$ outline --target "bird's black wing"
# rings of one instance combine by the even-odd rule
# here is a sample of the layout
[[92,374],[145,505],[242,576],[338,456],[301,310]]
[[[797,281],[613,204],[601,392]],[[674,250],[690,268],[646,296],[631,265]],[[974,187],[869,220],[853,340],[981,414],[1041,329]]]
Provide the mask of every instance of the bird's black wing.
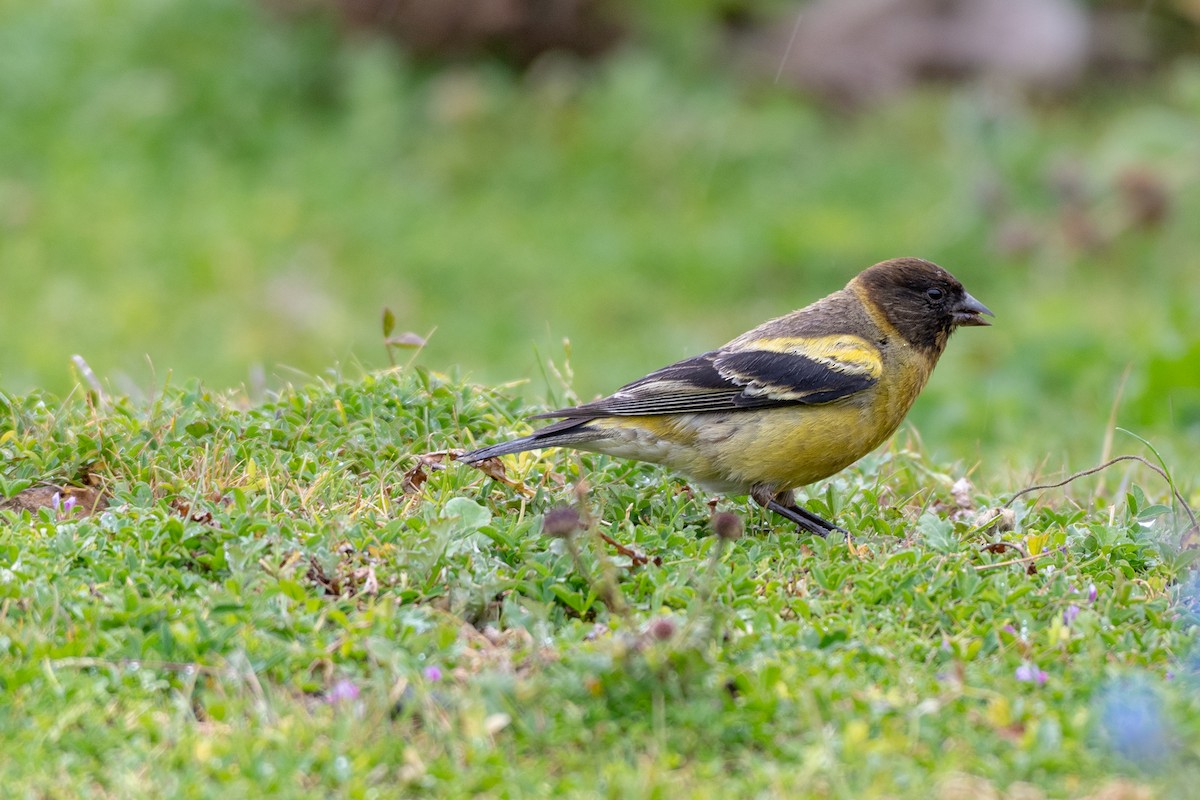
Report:
[[534,418],[594,418],[604,416],[640,416],[736,410],[831,402],[862,392],[876,383],[882,372],[882,357],[877,347],[854,335],[833,335],[813,337],[766,338],[743,342],[685,360],[656,371],[624,387],[609,396],[593,402],[540,415]]

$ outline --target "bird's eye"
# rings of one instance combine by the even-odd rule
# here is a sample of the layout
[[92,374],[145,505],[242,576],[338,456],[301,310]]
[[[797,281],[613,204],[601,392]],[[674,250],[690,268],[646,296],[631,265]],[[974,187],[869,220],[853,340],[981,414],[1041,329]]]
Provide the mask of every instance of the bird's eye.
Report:
[[936,301],[942,299],[944,293],[942,289],[935,287],[931,287],[926,290],[926,294],[929,299]]

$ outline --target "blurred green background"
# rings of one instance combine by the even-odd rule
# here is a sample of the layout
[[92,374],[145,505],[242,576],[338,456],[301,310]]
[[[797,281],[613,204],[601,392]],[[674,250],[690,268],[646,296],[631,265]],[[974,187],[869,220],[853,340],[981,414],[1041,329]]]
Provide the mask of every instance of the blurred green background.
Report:
[[[838,288],[862,267],[891,256],[916,255],[939,261],[997,313],[995,328],[959,332],[912,418],[931,451],[993,470],[1083,467],[1098,457],[1121,384],[1117,423],[1154,442],[1190,477],[1200,445],[1200,68],[1195,33],[1200,14],[1190,2],[1076,5],[1079,18],[1105,5],[1127,13],[1089,22],[1089,54],[1078,75],[1032,87],[1009,75],[953,59],[893,68],[905,77],[863,91],[806,77],[794,57],[820,53],[804,39],[807,3],[689,2],[659,7],[595,3],[613,23],[610,40],[576,55],[494,43],[443,47],[355,17],[356,4],[196,0],[0,4],[0,390],[66,393],[76,384],[69,357],[78,352],[115,391],[147,395],[169,378],[257,390],[334,368],[387,366],[379,317],[384,306],[396,312],[397,328],[431,336],[417,363],[493,385],[530,378],[522,391],[539,403],[563,399],[543,364],[563,361],[568,338],[575,391],[586,399],[670,361],[714,347],[751,326]],[[852,66],[881,47],[845,48]]]

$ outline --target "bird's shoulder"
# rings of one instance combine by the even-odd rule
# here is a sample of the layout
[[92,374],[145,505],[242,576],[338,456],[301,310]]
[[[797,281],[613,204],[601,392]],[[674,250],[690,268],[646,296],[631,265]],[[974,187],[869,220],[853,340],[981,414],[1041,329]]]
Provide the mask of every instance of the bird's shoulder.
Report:
[[807,306],[767,321],[746,332],[725,345],[723,349],[738,348],[752,342],[776,338],[811,339],[815,341],[826,341],[833,337],[857,337],[869,345],[877,345],[885,336],[875,317],[864,305],[859,296],[847,289],[841,289]]

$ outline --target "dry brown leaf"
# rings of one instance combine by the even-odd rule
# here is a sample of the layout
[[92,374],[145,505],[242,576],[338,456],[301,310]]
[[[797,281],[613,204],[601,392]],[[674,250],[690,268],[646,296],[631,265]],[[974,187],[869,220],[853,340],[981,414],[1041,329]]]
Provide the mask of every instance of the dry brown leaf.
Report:
[[214,526],[213,516],[211,512],[206,510],[195,510],[191,504],[181,498],[177,497],[171,501],[171,508],[184,519],[201,524],[209,526]]
[[412,494],[418,494],[428,479],[428,474],[425,472],[423,463],[419,462],[404,473],[401,486],[403,494],[407,495]]
[[972,495],[974,491],[974,487],[968,479],[964,477],[957,480],[951,487],[951,495],[957,507],[963,510],[972,510],[974,506]]
[[847,536],[846,543],[847,548],[852,555],[858,559],[865,561],[870,559],[871,553],[868,547],[864,544],[857,544]]
[[373,566],[368,564],[367,566],[357,569],[353,574],[358,587],[357,593],[373,595],[378,594],[379,590],[379,584]]
[[973,527],[979,528],[987,532],[1004,533],[1014,530],[1016,518],[1015,512],[1010,508],[982,508],[975,513],[969,522]]
[[512,488],[527,497],[533,497],[536,492],[523,482],[509,477],[501,460],[494,457],[470,464],[489,477]]
[[448,451],[435,451],[416,455],[416,464],[404,473],[402,481],[402,492],[407,495],[420,493],[431,472],[445,469],[444,461],[453,455]]

